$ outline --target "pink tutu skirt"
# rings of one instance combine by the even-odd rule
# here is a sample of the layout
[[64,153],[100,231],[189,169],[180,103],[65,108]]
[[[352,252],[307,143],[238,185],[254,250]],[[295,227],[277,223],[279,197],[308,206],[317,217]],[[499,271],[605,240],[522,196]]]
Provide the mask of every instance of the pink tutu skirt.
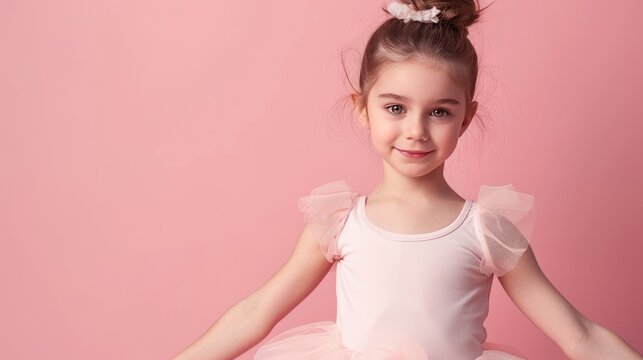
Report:
[[[276,336],[261,346],[255,354],[255,360],[399,360],[430,360],[423,347],[416,344],[399,344],[395,350],[373,347],[364,348],[357,350],[345,347],[342,343],[340,333],[336,323],[332,321],[322,321],[306,324],[290,329]],[[526,360],[519,356],[516,350],[500,344],[486,342],[482,344],[483,353],[474,360]]]

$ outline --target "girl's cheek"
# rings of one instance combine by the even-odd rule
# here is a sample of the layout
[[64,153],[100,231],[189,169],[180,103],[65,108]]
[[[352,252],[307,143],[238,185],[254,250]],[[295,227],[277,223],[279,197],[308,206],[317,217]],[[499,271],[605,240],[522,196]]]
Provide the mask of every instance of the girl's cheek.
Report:
[[377,119],[376,121],[372,123],[371,132],[372,132],[379,135],[380,136],[384,136],[393,132],[394,130],[394,126],[391,122],[386,119]]

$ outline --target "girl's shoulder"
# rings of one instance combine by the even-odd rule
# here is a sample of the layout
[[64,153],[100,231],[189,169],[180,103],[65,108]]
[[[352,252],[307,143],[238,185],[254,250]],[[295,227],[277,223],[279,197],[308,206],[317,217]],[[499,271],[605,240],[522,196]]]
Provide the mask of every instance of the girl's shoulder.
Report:
[[474,223],[476,235],[480,242],[482,251],[482,259],[480,263],[480,271],[487,275],[495,274],[497,276],[501,276],[512,270],[524,252],[529,246],[535,219],[535,197],[531,194],[516,191],[511,183],[503,185],[481,185],[478,191],[478,198],[474,205]]
[[309,225],[313,234],[317,239],[320,245],[321,251],[329,262],[333,262],[341,257],[340,256],[337,245],[337,238],[342,229],[351,209],[360,195],[357,191],[354,191],[344,180],[335,180],[318,186],[312,189],[309,195],[303,196],[298,199],[298,204],[299,210],[303,212],[306,221]]
[[345,205],[348,203],[352,204],[352,203],[360,194],[351,187],[343,180],[336,180],[319,185],[311,190],[309,195],[303,196],[299,198],[298,203],[300,210],[305,211],[303,210],[309,211],[319,207],[329,208],[333,208],[339,205]]

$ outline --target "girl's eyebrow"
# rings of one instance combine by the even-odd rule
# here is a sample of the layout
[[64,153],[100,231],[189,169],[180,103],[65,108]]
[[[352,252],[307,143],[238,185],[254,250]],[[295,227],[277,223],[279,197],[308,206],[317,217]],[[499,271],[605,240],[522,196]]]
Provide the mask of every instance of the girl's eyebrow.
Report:
[[[395,99],[401,101],[409,101],[410,99],[404,96],[391,93],[383,93],[378,95],[378,98],[383,98],[387,97]],[[450,98],[444,98],[436,101],[436,103],[448,103],[458,105],[461,103],[458,100]]]

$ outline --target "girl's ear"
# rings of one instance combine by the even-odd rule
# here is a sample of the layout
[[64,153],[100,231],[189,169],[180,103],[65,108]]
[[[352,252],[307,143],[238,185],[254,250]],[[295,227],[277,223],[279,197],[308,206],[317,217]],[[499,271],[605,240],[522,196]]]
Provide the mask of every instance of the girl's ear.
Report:
[[477,110],[478,105],[478,101],[473,101],[470,106],[469,110],[465,116],[465,118],[461,127],[459,136],[461,136],[466,130],[471,123],[474,116]]
[[352,93],[351,96],[352,101],[355,109],[357,110],[360,124],[365,128],[370,128],[367,111],[366,112],[366,108],[361,100],[361,98],[360,94],[354,93]]
[[370,125],[367,112],[365,107],[358,109],[359,111],[359,117],[361,125],[365,128],[370,129]]

